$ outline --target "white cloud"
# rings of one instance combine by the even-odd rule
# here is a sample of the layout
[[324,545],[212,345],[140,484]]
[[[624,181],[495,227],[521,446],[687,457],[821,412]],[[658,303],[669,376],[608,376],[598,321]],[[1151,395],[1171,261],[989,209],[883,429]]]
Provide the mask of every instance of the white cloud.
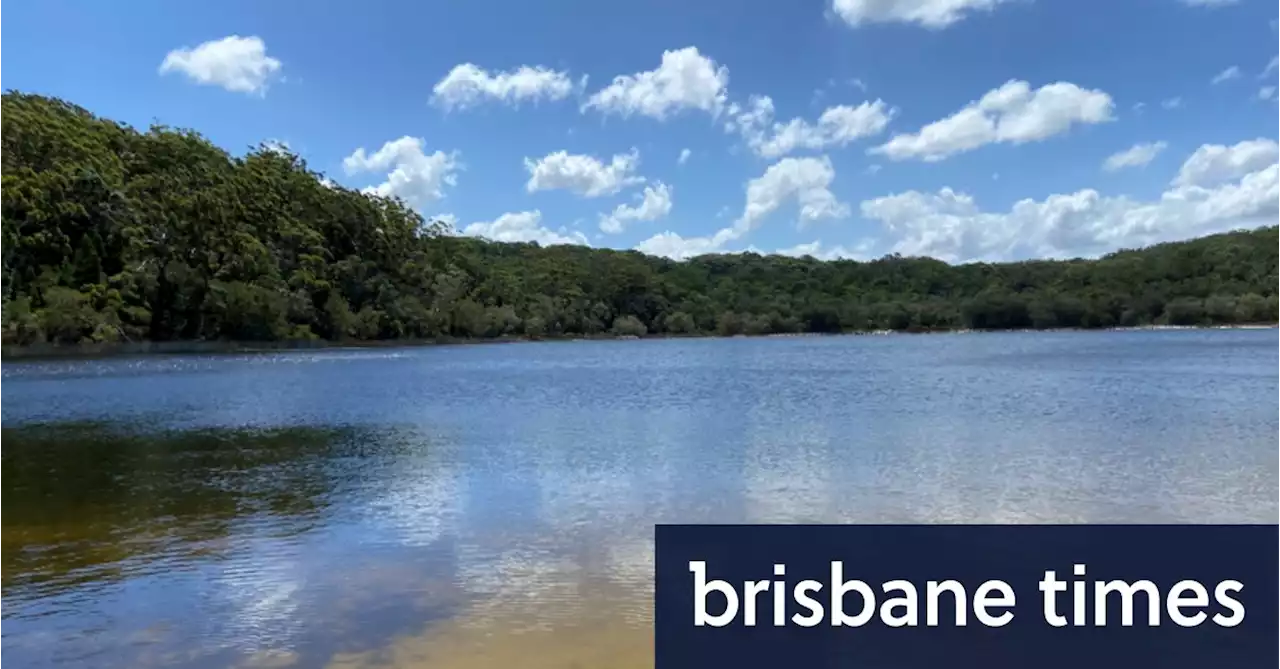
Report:
[[833,0],[832,7],[834,13],[851,26],[857,27],[863,24],[893,22],[912,23],[931,29],[945,28],[976,12],[993,10],[997,5],[1010,0]]
[[819,260],[827,261],[844,259],[864,261],[872,259],[871,250],[874,246],[874,240],[863,240],[850,249],[840,245],[825,248],[820,240],[815,241],[777,250],[773,254],[794,257],[800,257],[809,256]]
[[729,77],[728,68],[717,65],[714,60],[699,53],[697,47],[688,47],[673,51],[665,51],[658,69],[633,74],[617,76],[610,85],[592,95],[582,106],[582,110],[593,109],[606,114],[612,113],[627,117],[637,114],[663,120],[673,113],[691,109],[704,111],[717,116],[725,102]]
[[785,158],[770,166],[763,175],[748,182],[743,212],[733,224],[706,237],[685,238],[674,232],[666,231],[642,242],[635,248],[646,253],[680,259],[702,254],[722,251],[727,243],[742,239],[761,224],[763,220],[792,198],[799,206],[798,225],[802,228],[814,221],[847,217],[850,212],[848,205],[838,200],[829,188],[836,174],[828,156],[821,157]]
[[846,217],[849,213],[849,206],[837,200],[829,188],[836,174],[828,156],[799,158],[784,158],[768,168],[763,175],[748,182],[744,210],[737,223],[743,233],[756,228],[762,220],[791,198],[795,199],[800,206],[799,220],[802,227],[807,223],[824,219]]
[[542,215],[539,210],[505,213],[491,222],[478,222],[467,225],[461,232],[465,235],[479,237],[501,242],[536,242],[544,246],[557,245],[590,245],[586,237],[580,232],[567,230],[562,227],[557,231],[541,226]]
[[1241,69],[1237,66],[1233,65],[1225,69],[1213,77],[1210,83],[1214,85],[1232,80],[1237,79],[1241,76]]
[[1172,183],[1176,187],[1209,187],[1219,185],[1276,164],[1280,159],[1280,145],[1275,141],[1264,137],[1240,142],[1232,146],[1208,144],[1200,146],[1184,163]]
[[433,87],[432,103],[445,109],[462,109],[490,100],[511,104],[518,104],[523,101],[562,100],[572,93],[574,86],[567,72],[553,70],[540,66],[521,66],[514,70],[491,73],[473,63],[464,63],[456,66]]
[[814,125],[801,118],[795,118],[785,124],[773,122],[774,109],[772,99],[766,96],[753,96],[745,110],[735,106],[730,108],[731,118],[726,124],[727,130],[740,132],[749,146],[756,154],[766,158],[777,158],[799,149],[820,150],[827,148],[844,146],[853,141],[882,132],[897,112],[881,100],[864,102],[857,106],[842,105],[827,108]]
[[1273,56],[1264,69],[1258,76],[1258,79],[1265,78],[1280,67],[1280,57]]
[[722,246],[724,242],[718,242],[714,237],[699,237],[685,238],[674,232],[666,231],[646,239],[635,247],[638,251],[650,255],[666,257],[676,260],[682,260],[706,254],[723,252]]
[[636,221],[651,221],[659,219],[668,215],[672,208],[671,188],[665,184],[658,181],[654,186],[646,186],[642,194],[637,195],[642,200],[639,206],[620,204],[609,215],[602,215],[599,225],[601,231],[611,234],[617,234],[623,231],[628,223]]
[[387,172],[386,181],[379,185],[363,189],[367,192],[383,196],[398,196],[416,208],[421,209],[430,203],[443,198],[445,188],[457,185],[457,172],[462,169],[457,152],[446,153],[438,150],[429,155],[424,152],[425,143],[422,138],[406,136],[386,142],[378,151],[369,156],[363,148],[359,148],[343,161],[344,170],[349,175],[365,172]]
[[1161,101],[1161,107],[1168,110],[1176,109],[1182,107],[1183,101],[1181,97],[1172,97]]
[[597,197],[615,194],[626,187],[644,182],[644,178],[633,174],[639,162],[639,154],[635,148],[628,153],[614,155],[608,165],[593,156],[578,154],[569,154],[565,151],[551,153],[536,161],[525,157],[524,163],[531,176],[525,187],[530,192],[558,189],[564,189],[586,197]]
[[1112,172],[1127,168],[1138,167],[1144,167],[1167,148],[1167,143],[1163,141],[1136,144],[1128,149],[1111,155],[1104,161],[1103,169],[1107,171]]
[[1266,86],[1259,89],[1257,95],[1260,100],[1269,100],[1275,98],[1277,90],[1276,86]]
[[926,255],[953,262],[957,261],[1094,256],[1107,252],[1263,224],[1273,224],[1280,213],[1280,166],[1273,164],[1211,189],[1198,186],[1173,186],[1153,202],[1138,201],[1123,196],[1109,197],[1089,188],[1070,194],[1054,194],[1041,201],[1026,199],[1015,203],[1008,212],[982,212],[971,196],[945,188],[934,194],[911,191],[863,202],[861,208],[863,217],[881,222],[892,241],[892,251],[908,255]]
[[1236,4],[1240,0],[1178,0],[1185,5],[1195,7],[1222,7]]
[[1099,90],[1088,90],[1067,82],[1049,84],[1033,90],[1026,81],[1011,80],[950,116],[925,126],[915,133],[896,135],[886,143],[869,151],[896,160],[916,159],[933,162],[992,143],[1020,144],[1040,141],[1065,132],[1077,124],[1095,124],[1113,120],[1114,103],[1108,94]]
[[685,148],[680,151],[677,161],[678,164],[681,165],[685,164],[691,156],[691,152],[689,148]]
[[768,96],[752,95],[748,101],[748,108],[744,108],[736,102],[730,103],[727,108],[727,118],[724,124],[725,131],[730,133],[737,132],[747,133],[749,128],[766,128],[773,119],[774,109],[772,98]]
[[219,86],[229,91],[264,95],[271,79],[283,68],[281,61],[266,55],[266,46],[262,39],[256,36],[244,37],[233,35],[221,39],[205,42],[193,48],[184,47],[168,52],[159,68],[160,75],[178,71],[199,84]]

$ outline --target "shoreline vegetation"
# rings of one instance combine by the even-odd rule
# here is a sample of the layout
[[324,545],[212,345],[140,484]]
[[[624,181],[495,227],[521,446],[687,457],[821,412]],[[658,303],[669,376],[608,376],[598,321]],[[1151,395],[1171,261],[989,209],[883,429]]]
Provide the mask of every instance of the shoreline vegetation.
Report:
[[444,221],[427,221],[404,202],[337,186],[297,156],[266,143],[236,157],[193,132],[155,125],[144,132],[100,117],[63,100],[8,91],[3,95],[0,208],[3,226],[3,358],[218,352],[580,339],[1035,330],[1095,330],[1276,324],[1278,229],[1275,225],[1114,252],[1096,259],[950,264],[931,258],[890,255],[866,262],[742,254],[707,255],[678,262],[633,251],[496,242],[456,235]]

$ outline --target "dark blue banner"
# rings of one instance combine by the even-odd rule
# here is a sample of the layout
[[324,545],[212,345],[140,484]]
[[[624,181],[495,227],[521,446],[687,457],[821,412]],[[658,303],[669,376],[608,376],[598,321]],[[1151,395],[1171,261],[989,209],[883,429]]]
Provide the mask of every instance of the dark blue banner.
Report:
[[882,669],[935,669],[942,667],[1105,669],[1111,667],[1214,669],[1274,667],[1280,664],[1277,608],[1280,537],[1277,526],[1162,525],[1158,526],[1018,525],[944,526],[711,526],[659,525],[656,531],[655,669],[826,667]]

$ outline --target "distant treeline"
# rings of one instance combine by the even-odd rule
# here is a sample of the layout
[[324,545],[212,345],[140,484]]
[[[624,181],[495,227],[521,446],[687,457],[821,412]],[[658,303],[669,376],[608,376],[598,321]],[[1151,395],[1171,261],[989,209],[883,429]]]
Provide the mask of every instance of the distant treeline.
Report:
[[236,158],[193,132],[156,126],[143,133],[56,99],[12,92],[4,94],[2,116],[3,338],[9,344],[198,340],[361,340],[671,334],[747,334],[896,330],[986,329],[1273,323],[1277,320],[1277,230],[1275,226],[1113,254],[1097,260],[950,265],[934,259],[888,256],[868,263],[754,255],[709,255],[679,263],[630,251],[498,243],[449,235],[444,225],[428,223],[404,203],[331,185],[298,158],[265,145]]

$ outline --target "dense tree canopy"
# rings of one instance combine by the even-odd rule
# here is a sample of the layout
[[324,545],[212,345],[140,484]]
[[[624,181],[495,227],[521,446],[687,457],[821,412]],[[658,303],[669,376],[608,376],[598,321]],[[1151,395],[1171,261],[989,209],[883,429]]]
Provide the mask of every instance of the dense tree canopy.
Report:
[[871,262],[833,261],[748,254],[703,256],[682,263],[626,251],[497,243],[450,235],[442,224],[429,224],[404,203],[331,185],[296,156],[262,145],[237,158],[190,131],[155,126],[142,133],[59,100],[11,92],[2,99],[3,332],[6,343],[223,339],[253,341],[318,338],[340,340],[529,337],[602,334],[746,334],[880,330],[986,329],[1276,322],[1278,228],[1271,227],[1111,254],[1101,259],[953,265],[932,259],[889,256]]

